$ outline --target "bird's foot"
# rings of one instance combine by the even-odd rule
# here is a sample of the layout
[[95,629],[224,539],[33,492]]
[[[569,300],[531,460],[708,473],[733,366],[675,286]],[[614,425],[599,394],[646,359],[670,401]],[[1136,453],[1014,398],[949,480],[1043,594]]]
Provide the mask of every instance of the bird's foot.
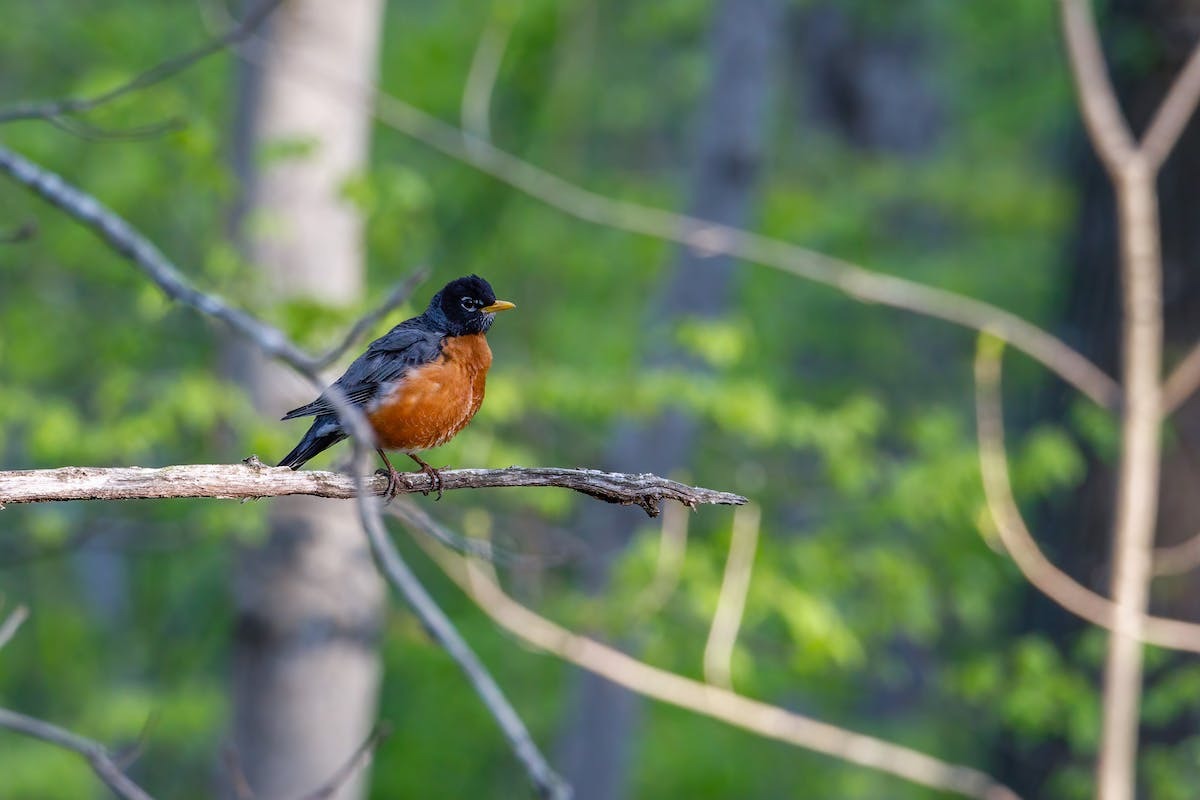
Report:
[[441,472],[445,467],[439,468],[435,468],[414,454],[410,453],[409,457],[420,466],[420,472],[430,477],[430,489],[422,490],[424,495],[428,496],[430,491],[437,490],[437,495],[436,500],[440,500],[443,493],[443,484]]
[[443,493],[443,483],[441,471],[447,467],[436,468],[424,462],[419,472],[429,475],[431,488],[422,492],[427,497],[431,491],[436,490],[437,494],[435,501],[441,500]]
[[387,469],[378,469],[375,474],[387,476],[388,480],[387,486],[383,495],[385,499],[384,505],[389,504],[399,493],[401,481],[401,474],[389,464]]

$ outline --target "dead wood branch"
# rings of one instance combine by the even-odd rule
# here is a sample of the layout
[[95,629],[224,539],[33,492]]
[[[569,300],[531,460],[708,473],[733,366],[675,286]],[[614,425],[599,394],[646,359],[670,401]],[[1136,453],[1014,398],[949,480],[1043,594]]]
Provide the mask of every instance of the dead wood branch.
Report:
[[115,793],[126,800],[152,800],[151,796],[127,776],[107,749],[99,743],[44,721],[6,709],[0,708],[0,728],[37,739],[74,752],[86,759],[97,776]]
[[[176,498],[226,498],[243,499],[303,495],[349,500],[357,496],[354,477],[327,471],[297,471],[284,467],[268,467],[253,459],[244,464],[183,465],[158,468],[129,467],[117,468],[67,467],[53,469],[0,472],[0,505],[77,500],[120,500]],[[735,494],[691,486],[650,474],[625,474],[583,469],[509,467],[504,469],[449,469],[441,472],[443,490],[515,487],[558,487],[570,489],[610,503],[641,506],[650,516],[657,516],[663,500],[674,500],[692,508],[704,504],[743,505],[747,499]],[[429,492],[432,487],[428,474],[402,473],[401,493]],[[368,494],[383,495],[388,481],[385,476],[373,475],[365,483]]]

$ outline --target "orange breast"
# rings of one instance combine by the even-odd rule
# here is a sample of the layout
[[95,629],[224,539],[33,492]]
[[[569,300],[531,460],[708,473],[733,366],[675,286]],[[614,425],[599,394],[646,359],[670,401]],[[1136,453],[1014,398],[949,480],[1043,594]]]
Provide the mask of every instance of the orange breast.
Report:
[[439,446],[448,441],[466,426],[478,410],[483,400],[487,373],[493,357],[485,337],[481,334],[447,338],[441,356],[435,361],[412,370],[368,410],[368,419],[374,429],[380,446],[386,449],[414,452]]

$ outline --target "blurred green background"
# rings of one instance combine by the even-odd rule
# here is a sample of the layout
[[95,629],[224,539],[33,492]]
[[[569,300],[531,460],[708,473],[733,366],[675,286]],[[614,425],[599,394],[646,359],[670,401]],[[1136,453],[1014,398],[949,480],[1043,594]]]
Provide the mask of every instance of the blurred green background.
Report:
[[[1104,640],[1036,601],[986,524],[974,445],[970,332],[847,297],[761,266],[738,263],[722,315],[655,326],[650,305],[676,258],[673,244],[581,223],[384,126],[375,126],[370,169],[344,187],[367,220],[370,291],[359,309],[268,303],[226,232],[237,187],[229,156],[237,59],[221,54],[166,82],[91,113],[88,121],[112,129],[178,119],[178,130],[137,141],[84,139],[37,121],[4,125],[0,140],[100,198],[151,237],[200,286],[233,298],[318,350],[418,264],[433,275],[374,335],[414,312],[446,279],[477,271],[520,309],[501,318],[489,338],[496,355],[484,408],[464,434],[426,460],[458,466],[603,465],[615,426],[634,418],[651,427],[670,408],[695,419],[695,447],[679,479],[746,494],[763,509],[761,540],[732,674],[737,691],[992,772],[1029,797],[1088,798],[1099,727],[1098,679]],[[1080,289],[1074,251],[1087,175],[1053,4],[1040,0],[881,3],[783,3],[763,153],[749,229],[994,303],[1061,332]],[[0,593],[32,607],[33,617],[0,656],[2,703],[111,743],[131,742],[154,719],[133,776],[168,799],[212,796],[229,719],[230,576],[237,547],[261,538],[268,502],[186,500],[7,508],[0,517]],[[0,181],[0,228],[36,220],[34,240],[0,247],[0,467],[12,468],[278,460],[302,430],[261,416],[222,369],[223,330],[171,302],[93,236],[8,181]],[[464,81],[489,14],[514,19],[492,99],[492,137],[498,146],[601,194],[684,212],[710,70],[711,3],[532,0],[486,3],[388,3],[379,84],[405,101],[457,125]],[[596,504],[561,489],[448,493],[439,504],[417,499],[456,530],[488,529],[507,549],[542,560],[537,569],[499,570],[516,594],[552,619],[623,642],[651,663],[697,678],[730,537],[731,511],[706,507],[695,513],[680,584],[656,614],[643,609],[658,557],[659,525],[625,510],[636,532],[628,546],[605,549],[576,533]],[[371,797],[526,797],[525,777],[458,671],[402,606],[391,604],[382,641],[385,675],[379,717],[393,726],[372,768]],[[646,701],[630,731],[625,796],[643,798],[927,798],[935,793]],[[0,103],[99,92],[209,36],[193,3],[8,1],[0,31]],[[1054,519],[1112,454],[1113,423],[1019,355],[1009,359],[1005,387],[1016,492],[1035,520]],[[568,723],[573,670],[499,632],[397,529],[397,540],[551,754]],[[1200,744],[1186,706],[1200,680],[1196,662],[1151,652],[1141,769],[1145,797],[1187,798],[1200,777]],[[87,798],[104,792],[79,759],[41,743],[0,733],[0,798]],[[1162,48],[1153,30],[1130,27],[1113,41],[1125,70],[1156,62]],[[645,369],[651,331],[693,359]],[[602,592],[584,592],[581,577],[596,559],[612,559],[612,577]],[[1070,566],[1078,539],[1065,526],[1046,547]],[[259,159],[304,159],[304,147],[279,147]]]

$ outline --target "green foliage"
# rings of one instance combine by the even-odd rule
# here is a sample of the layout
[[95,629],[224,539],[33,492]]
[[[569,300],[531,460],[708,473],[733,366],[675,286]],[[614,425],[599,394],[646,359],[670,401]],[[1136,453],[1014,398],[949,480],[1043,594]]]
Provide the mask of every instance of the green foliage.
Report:
[[[668,243],[589,226],[382,127],[375,131],[371,169],[346,178],[340,193],[365,216],[371,288],[360,309],[271,303],[224,232],[237,184],[226,161],[234,61],[220,57],[86,117],[113,129],[179,118],[181,130],[142,142],[85,142],[36,122],[5,126],[5,143],[67,175],[141,228],[201,286],[221,291],[318,350],[412,266],[430,264],[434,277],[396,317],[415,312],[431,284],[475,270],[520,307],[490,334],[496,360],[483,409],[470,429],[429,459],[457,465],[600,464],[616,421],[654,420],[671,408],[691,415],[700,433],[687,480],[751,493],[765,514],[732,675],[738,691],[985,768],[1000,738],[1024,757],[1051,741],[1065,743],[1071,759],[1055,766],[1046,797],[1087,797],[1096,735],[1101,636],[1071,643],[1015,634],[1027,589],[984,521],[970,398],[971,332],[854,301],[781,272],[741,264],[727,315],[658,330],[646,307],[675,251]],[[1062,245],[1075,197],[1053,149],[1072,114],[1051,3],[1029,0],[894,6],[858,0],[847,5],[858,36],[916,35],[946,120],[935,150],[917,159],[865,151],[813,127],[797,95],[794,52],[786,52],[754,229],[890,273],[979,297],[1046,324],[1062,302]],[[0,551],[0,592],[32,602],[36,616],[2,655],[0,698],[114,744],[133,741],[148,717],[156,719],[139,777],[177,797],[206,797],[227,721],[228,563],[235,546],[260,534],[266,503],[184,502],[7,509]],[[302,429],[260,417],[221,368],[227,343],[214,326],[171,304],[91,235],[8,183],[0,184],[0,229],[34,218],[41,232],[33,243],[0,246],[0,459],[5,467],[217,461],[282,454]],[[697,140],[695,110],[707,87],[710,3],[594,4],[529,0],[492,6],[515,23],[491,103],[496,144],[587,187],[618,198],[675,210],[688,206],[686,167]],[[388,617],[381,716],[396,729],[375,758],[374,797],[514,797],[526,792],[520,770],[454,666],[403,611]],[[728,513],[695,513],[679,585],[653,609],[645,595],[658,566],[658,527],[649,523],[615,559],[612,584],[601,597],[585,596],[574,582],[574,566],[511,574],[523,597],[556,620],[632,642],[647,661],[696,678],[728,551]],[[636,797],[932,797],[931,793],[651,703],[632,747],[631,792]],[[79,10],[59,1],[10,5],[0,32],[0,103],[104,90],[199,38],[195,8],[120,0]],[[472,2],[391,4],[379,83],[425,111],[452,121],[485,17]],[[412,557],[544,744],[560,731],[573,675],[557,661],[515,646],[412,552]],[[1085,477],[1085,452],[1111,459],[1118,438],[1110,415],[1081,402],[1066,429],[1028,424],[1009,433],[1015,490],[1028,505],[1061,497]],[[447,495],[435,511],[519,551],[556,550],[593,502],[560,490]],[[77,760],[42,744],[3,737],[0,798],[92,796],[96,783]],[[1148,746],[1143,763],[1148,796],[1170,798],[1196,783],[1196,739]],[[1143,710],[1148,727],[1180,724],[1200,683],[1192,668],[1164,665]],[[106,613],[80,577],[94,567],[89,537],[120,553],[122,602]],[[707,372],[639,368],[652,337],[665,337],[706,364]],[[1005,387],[1011,415],[1027,421],[1040,374],[1017,362]],[[309,157],[313,141],[277,141],[256,155],[261,162]]]

